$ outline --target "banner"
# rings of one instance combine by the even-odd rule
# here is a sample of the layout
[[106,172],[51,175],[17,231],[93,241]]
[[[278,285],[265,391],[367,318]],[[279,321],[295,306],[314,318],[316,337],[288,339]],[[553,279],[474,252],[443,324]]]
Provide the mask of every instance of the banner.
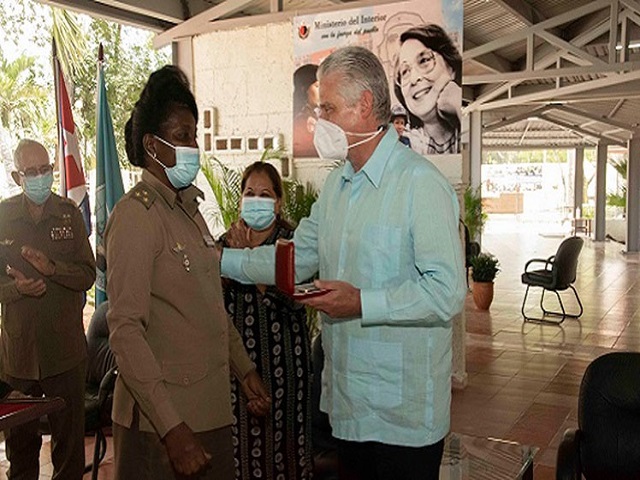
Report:
[[87,235],[91,235],[91,218],[88,191],[85,180],[71,108],[63,73],[56,55],[54,46],[54,75],[57,103],[57,115],[59,135],[60,160],[61,158],[60,173],[61,185],[60,194],[71,199],[79,206],[85,222]]
[[459,159],[462,94],[462,56],[463,0],[412,0],[404,2],[299,16],[294,19],[294,127],[293,150],[294,157],[317,157],[313,142],[313,132],[316,119],[315,109],[318,101],[317,66],[335,49],[350,45],[365,47],[377,55],[388,75],[392,104],[390,121],[396,126],[401,141],[423,155],[455,154]]
[[112,120],[107,98],[103,66],[103,54],[102,45],[100,45],[99,53],[97,87],[96,134],[96,200],[95,204],[96,226],[96,262],[97,270],[95,303],[96,307],[107,299],[106,290],[106,261],[103,240],[104,233],[109,216],[113,208],[124,192],[122,179],[113,129]]

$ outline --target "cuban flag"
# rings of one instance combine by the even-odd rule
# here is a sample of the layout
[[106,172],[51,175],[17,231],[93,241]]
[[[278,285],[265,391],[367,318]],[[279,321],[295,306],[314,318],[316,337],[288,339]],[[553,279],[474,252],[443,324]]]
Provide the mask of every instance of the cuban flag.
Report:
[[69,98],[60,63],[54,53],[54,62],[56,93],[58,110],[57,114],[58,120],[60,158],[63,160],[60,166],[61,194],[71,199],[77,204],[83,216],[88,237],[91,233],[91,217],[88,190],[83,170]]

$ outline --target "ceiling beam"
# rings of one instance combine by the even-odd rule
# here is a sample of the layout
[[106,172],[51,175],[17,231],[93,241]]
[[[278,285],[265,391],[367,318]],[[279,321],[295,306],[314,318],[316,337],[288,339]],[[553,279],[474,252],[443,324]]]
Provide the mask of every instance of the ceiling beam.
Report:
[[566,67],[562,68],[541,70],[508,72],[482,75],[463,75],[463,85],[471,85],[497,83],[512,81],[521,81],[537,79],[544,79],[560,77],[577,76],[584,76],[596,74],[626,72],[640,69],[640,61],[588,66],[582,67]]
[[624,142],[614,137],[591,131],[580,128],[578,125],[574,125],[568,122],[551,117],[550,117],[545,114],[543,114],[539,117],[546,121],[568,129],[574,132],[591,137],[597,139],[609,141],[621,146],[624,146]]
[[571,53],[577,57],[585,60],[594,65],[606,65],[608,63],[586,52],[573,44],[545,31],[541,31],[537,33],[537,35],[552,45],[564,51]]
[[[603,11],[598,13],[598,22],[594,24],[588,23],[584,30],[579,32],[572,38],[571,43],[576,46],[581,47],[593,41],[608,31],[609,27],[608,12]],[[475,98],[477,99],[468,106],[469,111],[480,109],[482,105],[507,92],[513,87],[520,83],[520,81],[511,81],[504,84],[484,89],[481,89],[480,95]],[[557,49],[548,44],[545,44],[535,50],[534,55],[536,59],[534,66],[534,70],[543,70],[552,65],[556,62],[560,55]]]
[[197,35],[203,31],[203,27],[207,27],[210,22],[227,17],[236,13],[247,7],[257,0],[226,0],[221,3],[187,20],[165,32],[155,36],[153,40],[153,45],[155,49],[160,48],[177,38]]
[[545,20],[547,16],[545,16],[526,1],[524,0],[493,0],[493,3],[497,4],[514,16],[516,17],[529,26]]
[[[632,82],[640,80],[640,71],[636,70],[631,72],[599,79],[569,85],[558,88],[550,88],[527,94],[519,95],[504,99],[484,103],[480,106],[476,105],[477,101],[462,109],[466,113],[475,110],[487,110],[517,105],[522,105],[531,102],[533,103],[542,101],[550,103],[563,100],[563,96],[581,93],[600,88]],[[625,95],[621,90],[618,94],[618,98]]]
[[[489,53],[476,58],[469,59],[469,61],[477,63],[497,73],[508,72],[512,71],[513,67],[510,61],[503,57],[495,53]],[[471,41],[464,38],[464,51],[477,47],[477,45]]]
[[640,2],[636,0],[618,0],[628,8],[634,11],[635,13],[640,14]]
[[179,23],[185,19],[184,12],[180,1],[172,0],[155,0],[152,2],[148,2],[137,0],[93,0],[93,4],[102,4],[114,7],[123,10],[138,13],[146,16],[150,16],[164,20],[175,24]]
[[93,16],[104,19],[147,29],[158,32],[163,31],[175,26],[175,23],[162,20],[152,16],[120,9],[113,6],[107,5],[91,0],[38,0],[38,2],[44,4]]
[[605,8],[610,5],[610,0],[597,0],[578,8],[569,11],[508,35],[499,38],[484,44],[468,51],[464,52],[464,59],[470,59],[513,44],[517,42],[525,39],[531,34],[538,34],[547,30],[564,24],[573,21],[586,15]]
[[483,132],[490,132],[521,121],[531,117],[539,116],[549,110],[549,106],[544,106],[533,110],[517,114],[489,124],[483,126]]
[[631,132],[635,129],[631,125],[608,118],[599,116],[587,111],[581,110],[571,106],[563,105],[552,105],[552,110],[563,112],[576,116],[595,121],[611,127],[618,128]]

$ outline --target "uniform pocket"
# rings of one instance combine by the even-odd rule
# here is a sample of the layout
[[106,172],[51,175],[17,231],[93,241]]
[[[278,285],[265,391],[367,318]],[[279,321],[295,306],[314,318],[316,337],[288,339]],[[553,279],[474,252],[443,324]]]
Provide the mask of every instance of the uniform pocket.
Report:
[[394,408],[402,403],[403,377],[403,353],[402,344],[373,341],[353,338],[349,340],[348,375],[349,394],[360,401],[374,408]]
[[162,371],[165,382],[174,385],[181,385],[186,387],[196,383],[204,379],[207,375],[209,368],[207,363],[183,363],[163,362],[162,367]]

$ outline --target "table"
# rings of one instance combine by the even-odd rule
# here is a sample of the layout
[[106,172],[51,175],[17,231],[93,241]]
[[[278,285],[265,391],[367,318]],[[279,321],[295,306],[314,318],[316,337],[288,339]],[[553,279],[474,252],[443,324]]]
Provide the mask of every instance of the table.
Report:
[[476,437],[455,433],[451,433],[446,437],[443,457],[440,472],[440,480],[533,480],[533,459],[538,450],[538,448],[498,439]]
[[60,398],[23,398],[19,399],[11,399],[0,401],[0,430],[4,430],[15,427],[39,418],[44,415],[60,410],[65,406],[64,400]]

